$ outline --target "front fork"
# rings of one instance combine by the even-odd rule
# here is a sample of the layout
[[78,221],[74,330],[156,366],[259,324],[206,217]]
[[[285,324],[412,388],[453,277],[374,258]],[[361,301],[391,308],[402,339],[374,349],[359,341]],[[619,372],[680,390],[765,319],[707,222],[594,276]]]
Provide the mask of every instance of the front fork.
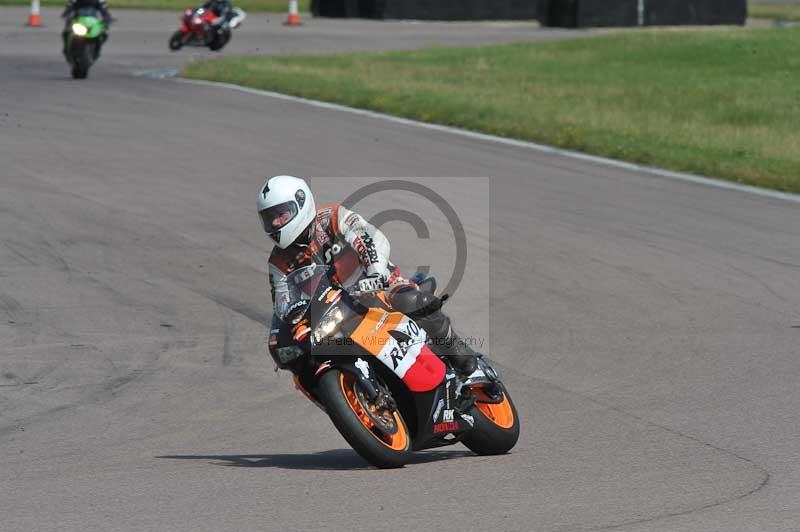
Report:
[[314,376],[318,377],[330,369],[334,367],[352,374],[357,378],[360,385],[368,400],[372,402],[377,402],[382,399],[381,396],[385,394],[380,383],[376,380],[374,372],[367,361],[360,357],[353,361],[349,361],[342,363],[338,363],[334,365],[331,361],[327,361],[320,365],[316,371]]
[[[369,401],[380,405],[383,400],[389,408],[396,409],[396,405],[391,395],[387,393],[376,379],[373,371],[364,359],[359,358],[354,361],[350,361],[336,364],[330,361],[323,362],[316,370],[313,375],[313,380],[318,380],[322,374],[331,369],[337,369],[348,372],[357,378],[365,395]],[[300,374],[293,373],[295,387],[303,393],[306,397],[323,410],[326,410],[319,398],[313,392],[312,383],[308,382],[308,378],[304,379]]]

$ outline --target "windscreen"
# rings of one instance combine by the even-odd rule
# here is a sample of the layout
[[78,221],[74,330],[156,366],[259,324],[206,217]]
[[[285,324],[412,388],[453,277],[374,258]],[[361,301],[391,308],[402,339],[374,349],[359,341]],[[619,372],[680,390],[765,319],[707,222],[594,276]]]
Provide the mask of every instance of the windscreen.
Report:
[[316,264],[311,264],[290,272],[275,283],[275,313],[281,320],[291,323],[298,323],[307,310],[309,302],[328,267]]

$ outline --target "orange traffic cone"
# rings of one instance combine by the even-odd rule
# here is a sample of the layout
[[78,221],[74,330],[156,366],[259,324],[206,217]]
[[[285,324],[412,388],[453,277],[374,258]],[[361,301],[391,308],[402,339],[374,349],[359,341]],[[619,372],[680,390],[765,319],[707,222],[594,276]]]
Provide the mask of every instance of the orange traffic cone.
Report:
[[31,6],[31,10],[27,22],[27,26],[36,27],[41,27],[40,4],[40,0],[32,0]]
[[297,0],[289,0],[289,12],[287,18],[283,25],[290,26],[298,26],[302,25],[299,13]]

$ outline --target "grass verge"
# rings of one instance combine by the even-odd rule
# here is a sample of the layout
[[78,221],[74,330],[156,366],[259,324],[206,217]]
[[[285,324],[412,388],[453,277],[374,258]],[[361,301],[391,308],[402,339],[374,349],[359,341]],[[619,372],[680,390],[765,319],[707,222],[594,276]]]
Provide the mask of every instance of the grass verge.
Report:
[[[181,11],[189,7],[201,5],[204,0],[109,0],[109,8],[113,14],[114,9],[147,9],[160,10]],[[284,13],[288,11],[288,0],[232,0],[233,5],[248,11],[258,11]],[[30,0],[0,0],[0,6],[7,5],[16,5],[23,6],[30,5]],[[66,1],[42,0],[41,5],[45,7],[62,7],[66,6]],[[306,12],[309,8],[310,0],[299,0],[299,9]]]
[[749,5],[749,16],[756,18],[780,19],[787,20],[800,21],[800,3],[762,2],[753,2],[751,1]]
[[369,52],[308,56],[242,57],[192,63],[182,72],[183,77],[228,82],[495,134],[534,141],[595,154],[791,192],[800,192],[800,61],[800,29],[739,30],[727,29],[712,31],[643,31],[570,41],[518,44],[465,49],[435,48],[413,51]]

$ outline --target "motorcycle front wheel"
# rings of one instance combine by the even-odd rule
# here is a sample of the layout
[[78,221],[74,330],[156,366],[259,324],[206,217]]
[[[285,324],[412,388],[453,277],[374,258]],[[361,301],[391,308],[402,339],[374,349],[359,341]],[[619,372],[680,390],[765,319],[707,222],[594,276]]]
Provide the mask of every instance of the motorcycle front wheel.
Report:
[[88,76],[88,72],[92,62],[93,51],[91,49],[88,43],[84,43],[72,49],[72,69],[71,74],[74,79],[84,79]]
[[379,468],[394,468],[401,467],[408,461],[411,447],[411,438],[405,422],[399,411],[390,409],[385,406],[379,406],[369,401],[358,380],[353,374],[337,369],[330,369],[320,377],[318,386],[328,414],[335,426],[355,451],[372,465]]
[[184,43],[183,32],[178,29],[171,37],[169,41],[169,49],[173,51],[179,50],[183,47]]

